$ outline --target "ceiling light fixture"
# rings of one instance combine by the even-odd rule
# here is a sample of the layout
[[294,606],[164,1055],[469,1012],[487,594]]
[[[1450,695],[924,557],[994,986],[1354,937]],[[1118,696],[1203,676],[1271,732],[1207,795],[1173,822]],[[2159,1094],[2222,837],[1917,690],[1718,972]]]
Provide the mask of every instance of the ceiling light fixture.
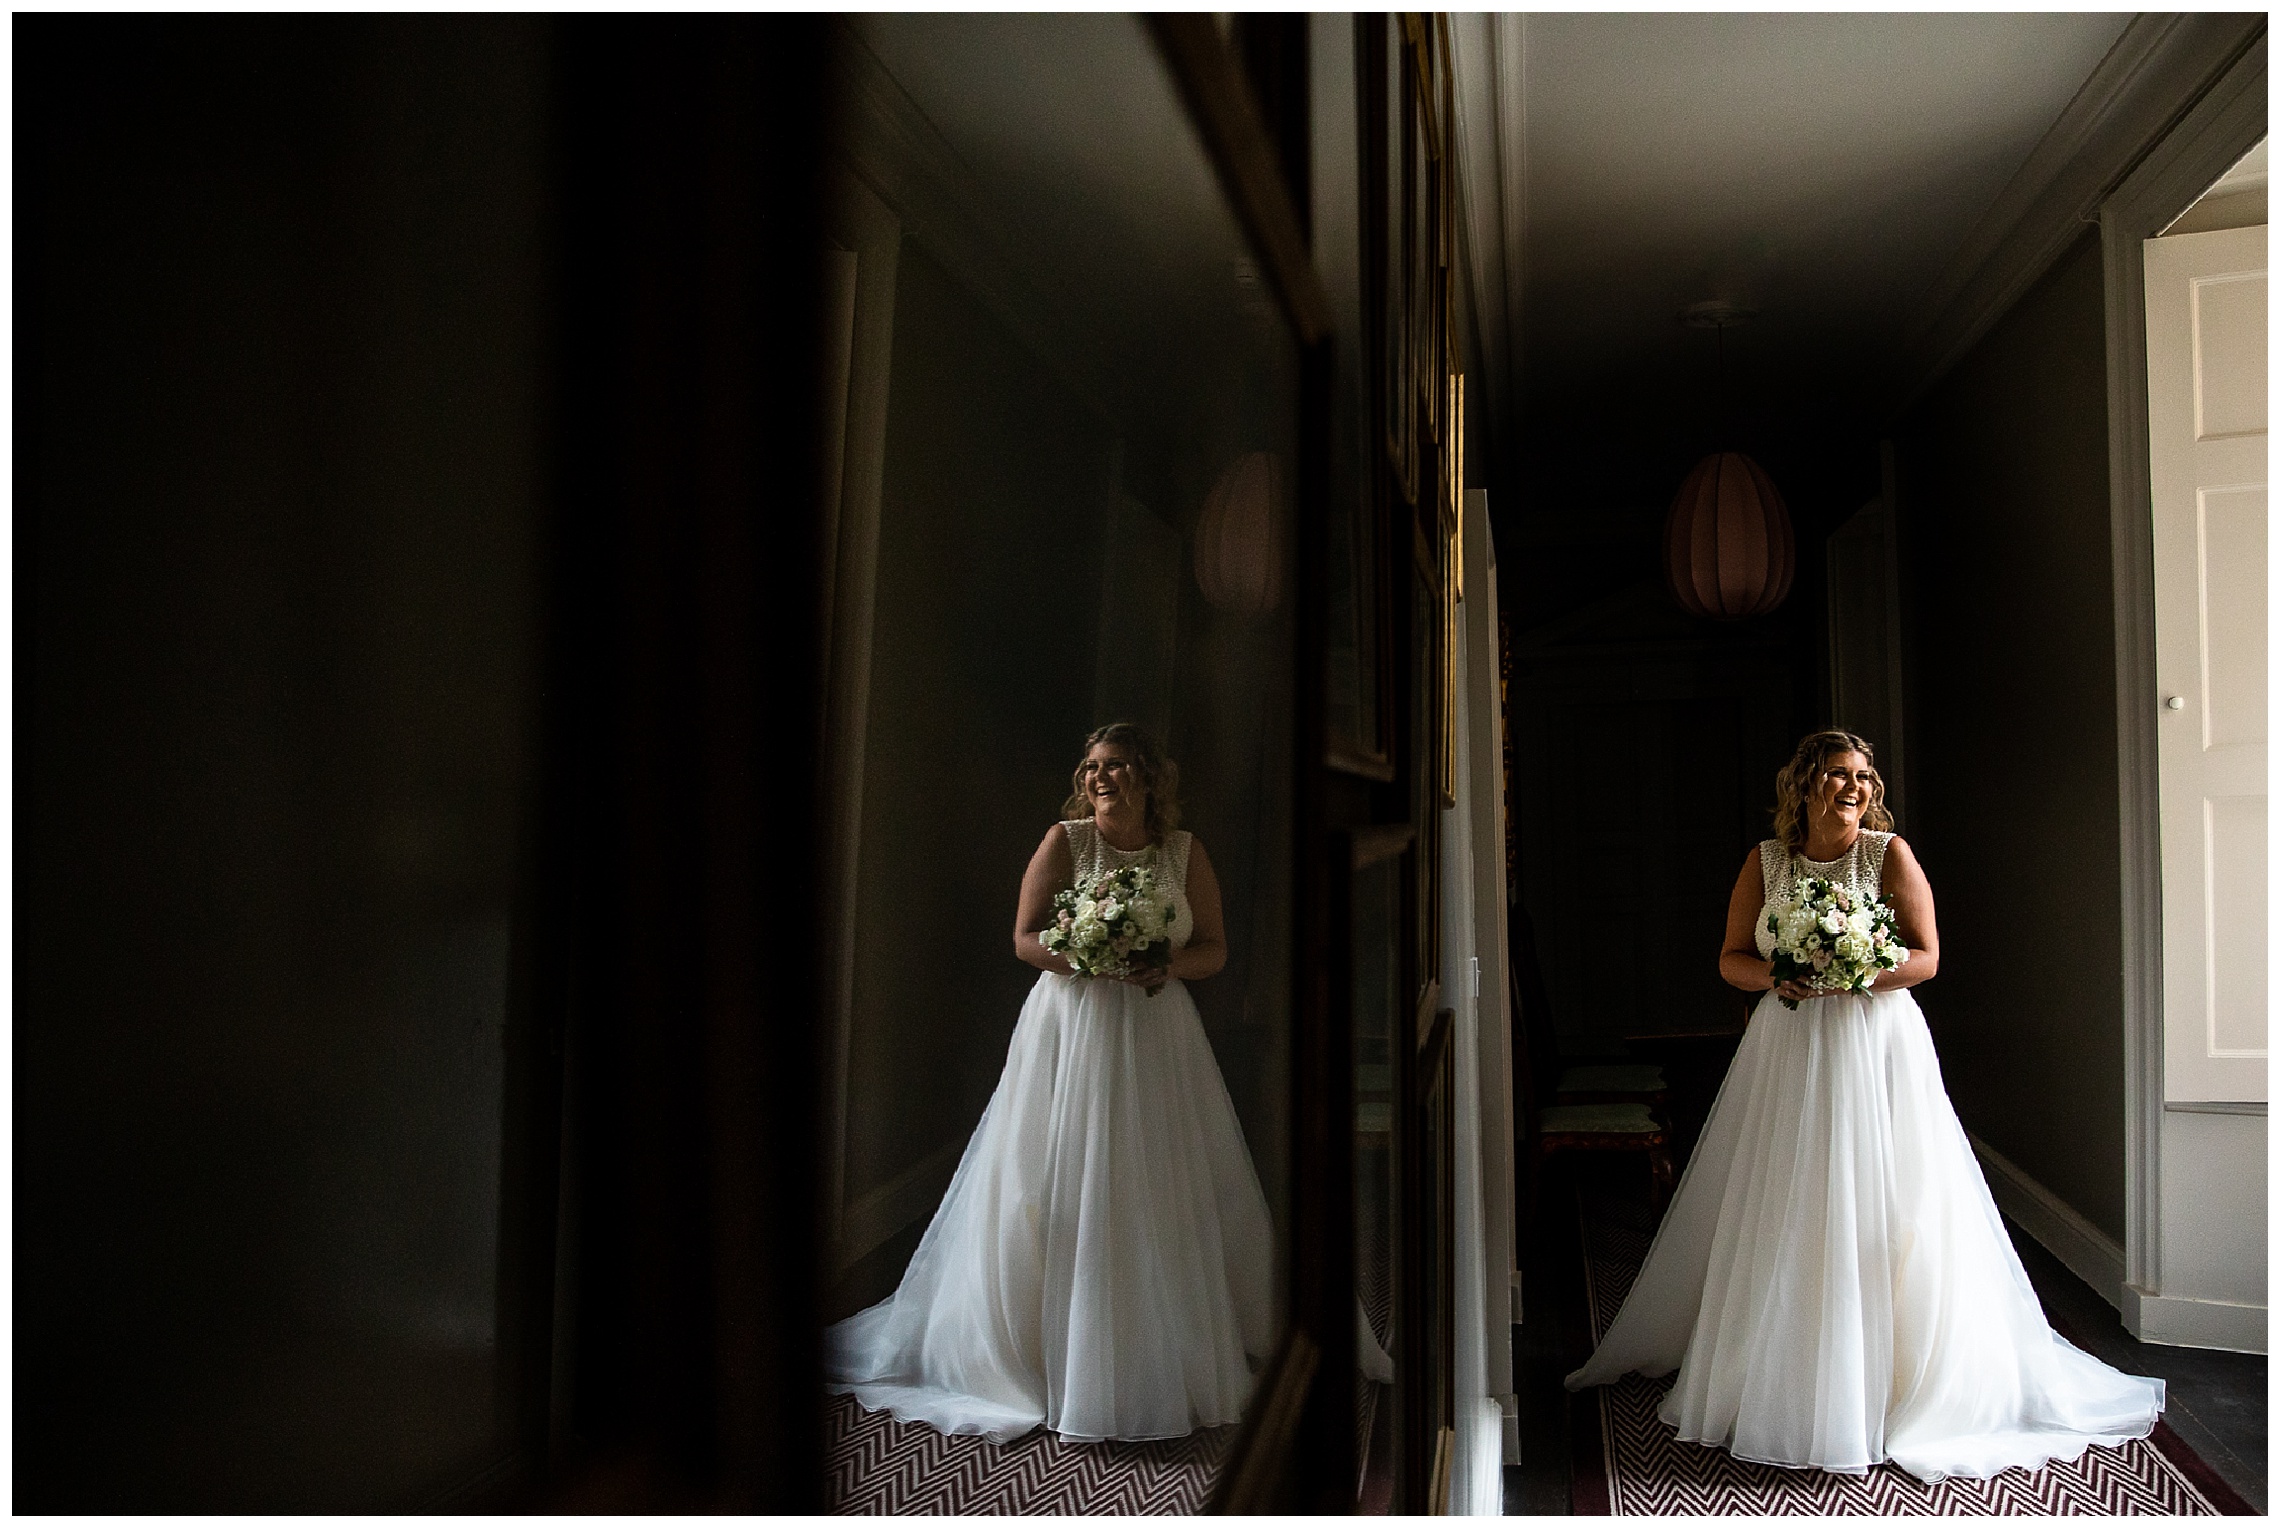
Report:
[[[1742,452],[1721,451],[1705,457],[1685,476],[1666,519],[1664,534],[1666,574],[1675,597],[1689,613],[1709,619],[1736,620],[1772,612],[1786,599],[1795,573],[1794,533],[1786,507],[1765,471]],[[1719,331],[1717,385],[1724,415],[1723,332],[1755,316],[1752,310],[1726,299],[1710,299],[1687,306],[1677,317],[1688,326]]]
[[1198,585],[1211,606],[1249,618],[1271,613],[1280,602],[1284,551],[1281,508],[1282,472],[1278,459],[1269,452],[1250,452],[1235,459],[1223,471],[1208,496],[1195,532],[1194,569]]

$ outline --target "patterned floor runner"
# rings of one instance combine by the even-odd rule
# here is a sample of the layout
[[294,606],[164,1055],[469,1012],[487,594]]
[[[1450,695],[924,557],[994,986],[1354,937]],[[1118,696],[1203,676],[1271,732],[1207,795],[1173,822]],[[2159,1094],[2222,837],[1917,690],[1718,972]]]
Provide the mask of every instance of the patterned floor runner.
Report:
[[[1953,1479],[1931,1487],[1889,1464],[1858,1477],[1738,1462],[1722,1450],[1679,1441],[1656,1413],[1672,1379],[1649,1380],[1633,1375],[1600,1391],[1599,1413],[1608,1511],[1617,1516],[2005,1515],[2218,1515],[2222,1509],[2189,1478],[2185,1468],[2147,1440],[2115,1449],[2092,1447],[2075,1464],[2057,1463],[2037,1472],[2012,1470],[1985,1481]],[[1646,1207],[1587,1197],[1581,1206],[1587,1289],[1594,1338],[1603,1335],[1642,1264],[1654,1230]]]
[[1220,1458],[1236,1429],[1211,1429],[1181,1439],[1147,1443],[1068,1444],[1044,1429],[1002,1446],[974,1437],[949,1438],[920,1425],[902,1423],[886,1413],[868,1413],[845,1394],[829,1398],[830,1512],[855,1515],[1132,1515],[1193,1514],[1202,1510]]

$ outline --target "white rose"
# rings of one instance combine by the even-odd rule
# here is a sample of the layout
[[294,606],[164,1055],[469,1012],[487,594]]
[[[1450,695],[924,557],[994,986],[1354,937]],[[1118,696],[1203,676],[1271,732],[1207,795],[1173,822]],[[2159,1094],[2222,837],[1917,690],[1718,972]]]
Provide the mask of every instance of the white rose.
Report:
[[1873,925],[1872,916],[1867,910],[1863,909],[1852,912],[1845,922],[1853,934],[1865,938],[1870,935]]
[[1818,927],[1823,931],[1832,935],[1843,934],[1846,930],[1846,922],[1843,916],[1832,908],[1818,920]]

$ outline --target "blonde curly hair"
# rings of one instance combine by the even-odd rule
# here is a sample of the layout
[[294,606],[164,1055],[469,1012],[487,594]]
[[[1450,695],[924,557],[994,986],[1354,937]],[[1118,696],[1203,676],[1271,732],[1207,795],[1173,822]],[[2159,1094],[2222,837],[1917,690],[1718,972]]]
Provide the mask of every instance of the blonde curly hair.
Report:
[[1874,749],[1864,738],[1843,729],[1828,729],[1809,734],[1800,741],[1790,761],[1776,774],[1775,836],[1794,853],[1803,850],[1807,835],[1805,805],[1829,758],[1845,752],[1858,752],[1869,760],[1871,792],[1861,814],[1861,826],[1870,831],[1893,832],[1894,822],[1885,803],[1885,787],[1882,775],[1874,770]]
[[[1084,752],[1104,743],[1124,748],[1133,763],[1140,787],[1145,791],[1144,822],[1150,840],[1160,842],[1180,822],[1179,768],[1147,731],[1132,722],[1114,722],[1096,729],[1085,738]],[[1095,814],[1084,790],[1082,757],[1072,776],[1072,790],[1060,811],[1064,820],[1088,820]]]

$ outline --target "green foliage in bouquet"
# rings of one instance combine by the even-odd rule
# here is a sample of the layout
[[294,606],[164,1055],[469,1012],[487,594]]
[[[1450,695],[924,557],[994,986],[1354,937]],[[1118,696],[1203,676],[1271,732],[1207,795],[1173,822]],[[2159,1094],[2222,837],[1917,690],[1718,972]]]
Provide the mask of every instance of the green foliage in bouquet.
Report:
[[[1897,932],[1895,911],[1888,897],[1863,894],[1820,877],[1800,876],[1796,881],[1791,898],[1767,910],[1766,925],[1776,941],[1770,964],[1776,986],[1794,979],[1806,981],[1824,994],[1867,991],[1876,973],[1896,969],[1907,959],[1906,945]],[[1783,1005],[1796,1010],[1798,1001],[1782,996]]]
[[[1043,947],[1067,960],[1076,975],[1116,978],[1168,974],[1172,952],[1169,931],[1178,913],[1175,905],[1159,893],[1153,871],[1145,866],[1131,866],[1102,874],[1054,896],[1055,921],[1040,934]],[[1158,983],[1148,983],[1151,995]]]

